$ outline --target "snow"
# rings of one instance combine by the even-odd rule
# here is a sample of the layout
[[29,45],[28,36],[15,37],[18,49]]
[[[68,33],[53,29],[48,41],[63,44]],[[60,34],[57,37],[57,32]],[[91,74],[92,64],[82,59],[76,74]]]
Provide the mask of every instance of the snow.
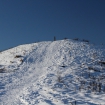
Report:
[[[18,46],[14,48],[10,49],[0,52],[0,105],[66,105],[105,105],[105,89],[104,91],[105,85],[105,65],[98,62],[103,61],[105,61],[105,51],[103,47],[101,46],[95,46],[86,42],[81,42],[68,39],[64,40],[54,41],[48,41],[42,42],[23,45]],[[101,84],[101,88],[100,90],[99,83]]]

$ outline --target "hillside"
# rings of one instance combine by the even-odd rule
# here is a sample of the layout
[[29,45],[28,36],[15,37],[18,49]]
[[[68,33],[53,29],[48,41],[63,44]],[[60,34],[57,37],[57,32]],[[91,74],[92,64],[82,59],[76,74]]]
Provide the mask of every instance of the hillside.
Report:
[[73,40],[60,40],[58,41],[51,41],[35,43],[17,46],[17,47],[4,51],[0,53],[0,105],[105,105],[105,52],[104,48],[101,47],[103,46],[95,46],[86,42],[81,42]]

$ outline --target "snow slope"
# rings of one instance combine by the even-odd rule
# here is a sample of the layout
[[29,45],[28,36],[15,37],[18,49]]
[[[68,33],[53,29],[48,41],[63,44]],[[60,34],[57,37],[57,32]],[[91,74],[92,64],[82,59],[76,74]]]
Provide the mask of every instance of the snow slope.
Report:
[[91,44],[83,42],[80,42],[72,40],[61,40],[59,41],[54,41],[42,42],[30,44],[23,45],[4,51],[0,53],[0,105],[66,105],[105,105],[105,63],[104,65],[105,57],[105,52],[103,48],[101,47],[94,46]]

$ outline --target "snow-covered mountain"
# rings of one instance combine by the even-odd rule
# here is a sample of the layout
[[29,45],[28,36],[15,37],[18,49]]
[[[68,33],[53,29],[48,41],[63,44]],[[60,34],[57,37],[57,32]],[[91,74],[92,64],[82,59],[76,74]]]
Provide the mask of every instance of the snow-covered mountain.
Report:
[[66,39],[66,40],[42,42],[30,44],[23,45],[4,51],[0,52],[0,105],[66,105],[105,105],[105,52],[104,48],[101,47],[103,46],[95,46],[86,42],[81,42],[73,40]]

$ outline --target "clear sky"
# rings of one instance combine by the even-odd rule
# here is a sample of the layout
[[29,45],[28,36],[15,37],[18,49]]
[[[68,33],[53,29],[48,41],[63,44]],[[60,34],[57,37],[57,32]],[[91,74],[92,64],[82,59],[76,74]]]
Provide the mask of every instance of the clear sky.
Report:
[[70,39],[76,38],[85,39],[89,40],[91,43],[95,43],[99,44],[103,43],[105,46],[105,0],[0,0],[0,50],[7,49],[21,44],[30,43],[41,41],[52,41],[55,35],[57,40],[60,40],[66,37]]

